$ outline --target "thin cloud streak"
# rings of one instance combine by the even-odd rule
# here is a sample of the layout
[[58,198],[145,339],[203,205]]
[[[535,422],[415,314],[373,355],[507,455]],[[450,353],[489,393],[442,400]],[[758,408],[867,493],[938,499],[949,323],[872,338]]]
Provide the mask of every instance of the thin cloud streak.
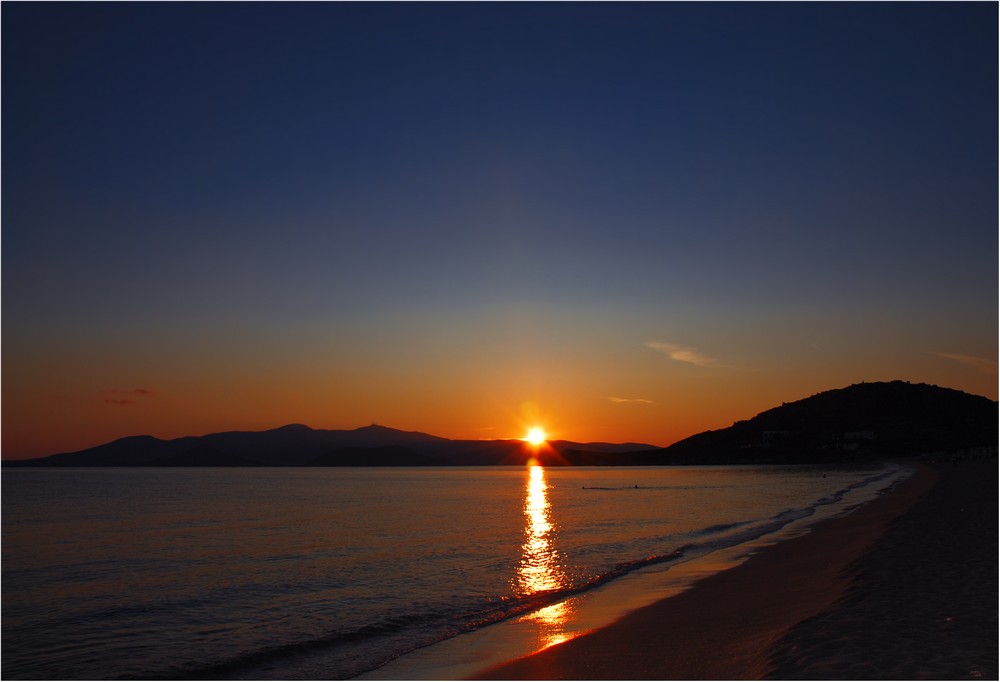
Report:
[[996,360],[961,354],[951,353],[937,353],[936,355],[943,358],[970,366],[979,371],[984,373],[991,374],[997,372],[998,364]]
[[614,396],[609,396],[609,400],[614,403],[635,404],[653,404],[655,401],[647,399],[641,398],[626,398]]
[[665,342],[657,341],[650,341],[645,344],[648,348],[667,355],[673,360],[690,364],[702,367],[720,367],[724,366],[722,362],[715,358],[705,355],[695,348],[687,347]]

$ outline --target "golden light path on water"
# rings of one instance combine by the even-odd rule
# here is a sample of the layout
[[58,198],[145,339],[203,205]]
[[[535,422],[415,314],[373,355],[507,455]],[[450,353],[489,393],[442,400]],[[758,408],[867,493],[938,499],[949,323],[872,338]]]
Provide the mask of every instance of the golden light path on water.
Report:
[[[568,580],[560,564],[560,556],[554,545],[555,528],[550,518],[551,507],[547,494],[548,485],[546,481],[544,467],[532,463],[528,469],[524,505],[525,527],[525,538],[522,548],[522,557],[518,568],[516,588],[519,594],[527,596],[559,589],[568,586]],[[525,617],[542,625],[539,642],[543,648],[568,639],[562,628],[569,615],[570,606],[564,601],[543,608]]]

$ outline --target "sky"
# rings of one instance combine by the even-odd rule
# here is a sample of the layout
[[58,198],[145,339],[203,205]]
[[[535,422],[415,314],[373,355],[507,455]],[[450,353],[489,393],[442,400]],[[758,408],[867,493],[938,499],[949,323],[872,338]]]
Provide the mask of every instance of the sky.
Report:
[[2,3],[2,457],[40,457],[142,433],[164,438],[305,423],[315,428],[350,429],[374,423],[453,438],[519,437],[536,423],[557,439],[665,444],[819,392],[865,381],[901,379],[940,385],[998,399],[998,11],[996,3],[97,3]]

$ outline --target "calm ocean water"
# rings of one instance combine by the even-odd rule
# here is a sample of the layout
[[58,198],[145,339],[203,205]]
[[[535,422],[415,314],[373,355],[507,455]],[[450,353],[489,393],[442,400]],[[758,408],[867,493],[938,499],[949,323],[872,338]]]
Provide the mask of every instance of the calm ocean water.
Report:
[[750,541],[842,500],[847,492],[879,489],[894,469],[740,468],[488,468],[420,469],[5,469],[2,476],[2,677],[7,678],[236,678],[297,676],[344,678],[366,672],[408,651],[543,606],[651,564],[673,562]]

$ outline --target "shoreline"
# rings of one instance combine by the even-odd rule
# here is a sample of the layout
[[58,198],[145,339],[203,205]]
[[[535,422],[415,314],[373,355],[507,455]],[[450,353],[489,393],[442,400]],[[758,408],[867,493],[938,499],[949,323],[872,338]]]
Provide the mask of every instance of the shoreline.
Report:
[[595,589],[583,592],[535,611],[443,640],[407,653],[382,666],[359,675],[356,680],[457,680],[468,679],[485,671],[543,650],[553,645],[608,627],[630,613],[683,592],[707,577],[730,569],[769,547],[809,532],[810,528],[825,519],[843,516],[882,496],[900,482],[913,476],[913,463],[898,462],[886,465],[887,481],[847,489],[843,498],[818,505],[811,514],[749,541],[683,557],[676,562],[651,565],[626,574]]
[[527,656],[478,671],[471,679],[760,679],[772,672],[779,644],[786,643],[786,649],[798,647],[783,640],[798,624],[830,611],[850,592],[858,564],[871,552],[893,522],[905,516],[935,488],[944,469],[916,463],[913,474],[895,485],[891,490],[843,516],[822,520],[810,525],[809,532],[762,549],[737,566],[697,581],[690,589],[631,612],[611,624]]

